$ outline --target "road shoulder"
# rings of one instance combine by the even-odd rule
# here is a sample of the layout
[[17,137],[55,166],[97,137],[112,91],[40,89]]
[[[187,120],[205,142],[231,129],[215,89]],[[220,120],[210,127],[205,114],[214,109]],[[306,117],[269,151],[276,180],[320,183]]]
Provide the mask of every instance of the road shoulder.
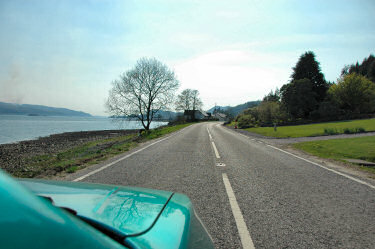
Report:
[[324,140],[342,138],[346,138],[364,136],[374,136],[375,132],[373,132],[362,134],[351,134],[349,135],[345,134],[330,136],[313,137],[291,138],[271,138],[259,135],[259,134],[254,135],[253,133],[242,130],[238,130],[230,128],[223,126],[248,137],[252,139],[258,140],[271,145],[275,146],[279,148],[295,155],[306,159],[322,165],[324,166],[348,175],[359,178],[368,182],[373,185],[375,185],[375,175],[370,172],[365,171],[361,170],[359,166],[353,164],[337,161],[336,160],[323,158],[312,155],[304,151],[292,147],[292,144],[295,143],[307,141]]
[[158,143],[171,137],[194,125],[189,125],[189,126],[173,132],[167,134],[155,139],[147,140],[149,141],[139,143],[137,146],[123,153],[119,154],[97,164],[89,165],[84,168],[77,171],[73,173],[62,172],[58,174],[51,177],[50,179],[54,180],[67,181],[74,181],[89,174],[95,171],[98,171],[103,168],[113,164],[119,161],[125,160],[126,158],[147,148],[148,147]]

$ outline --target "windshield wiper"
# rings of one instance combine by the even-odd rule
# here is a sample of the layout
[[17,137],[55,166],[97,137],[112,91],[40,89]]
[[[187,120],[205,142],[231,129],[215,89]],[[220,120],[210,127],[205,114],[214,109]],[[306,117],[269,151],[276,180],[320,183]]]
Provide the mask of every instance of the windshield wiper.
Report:
[[87,224],[101,232],[109,237],[123,245],[124,245],[125,241],[125,235],[120,232],[117,231],[111,227],[107,225],[97,221],[93,219],[88,218],[84,216],[79,215],[75,210],[68,207],[66,207],[56,206],[52,198],[48,196],[40,195],[38,196],[48,201],[54,206],[62,209],[73,215],[83,221]]

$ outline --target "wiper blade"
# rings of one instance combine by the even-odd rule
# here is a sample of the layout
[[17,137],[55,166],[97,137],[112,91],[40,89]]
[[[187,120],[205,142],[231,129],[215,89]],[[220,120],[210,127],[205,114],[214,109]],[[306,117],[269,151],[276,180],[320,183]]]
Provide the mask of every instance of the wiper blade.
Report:
[[48,196],[40,195],[38,196],[48,201],[54,206],[62,209],[68,212],[83,221],[87,224],[93,227],[109,237],[118,242],[121,244],[124,244],[125,236],[125,235],[109,226],[93,219],[88,218],[84,216],[79,215],[76,210],[66,207],[56,206],[52,198]]
[[83,216],[77,215],[75,216],[77,217],[86,223],[95,228],[101,232],[108,236],[114,240],[122,244],[124,244],[125,237],[126,236],[121,233],[115,230],[111,227],[107,225],[97,221]]

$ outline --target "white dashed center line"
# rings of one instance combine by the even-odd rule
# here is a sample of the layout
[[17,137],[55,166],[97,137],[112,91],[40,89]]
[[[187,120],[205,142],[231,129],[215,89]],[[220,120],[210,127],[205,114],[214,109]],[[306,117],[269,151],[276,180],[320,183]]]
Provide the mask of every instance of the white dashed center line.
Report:
[[[222,176],[227,195],[228,196],[232,212],[235,219],[236,224],[239,235],[243,249],[255,249],[254,245],[247,227],[241,211],[236,199],[234,192],[231,186],[230,182],[226,173],[223,173]],[[220,156],[212,137],[208,128],[207,126],[207,131],[209,135],[217,160],[218,158],[219,160]],[[226,166],[223,162],[218,162],[216,166],[220,167],[224,167]]]
[[214,142],[212,142],[212,146],[213,146],[216,157],[217,158],[219,159],[220,157],[219,153]]
[[213,139],[211,134],[207,126],[207,130],[210,140],[212,140]]

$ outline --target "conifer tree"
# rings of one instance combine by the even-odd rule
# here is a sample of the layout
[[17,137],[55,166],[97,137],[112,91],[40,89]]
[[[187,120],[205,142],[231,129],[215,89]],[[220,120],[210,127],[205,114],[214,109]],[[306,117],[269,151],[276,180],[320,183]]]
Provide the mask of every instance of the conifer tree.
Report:
[[312,89],[315,93],[316,101],[319,102],[323,101],[326,95],[328,89],[328,85],[325,80],[318,61],[315,60],[315,55],[312,51],[308,51],[302,55],[296,65],[293,69],[293,72],[291,76],[291,82],[304,79],[309,79],[312,84]]

